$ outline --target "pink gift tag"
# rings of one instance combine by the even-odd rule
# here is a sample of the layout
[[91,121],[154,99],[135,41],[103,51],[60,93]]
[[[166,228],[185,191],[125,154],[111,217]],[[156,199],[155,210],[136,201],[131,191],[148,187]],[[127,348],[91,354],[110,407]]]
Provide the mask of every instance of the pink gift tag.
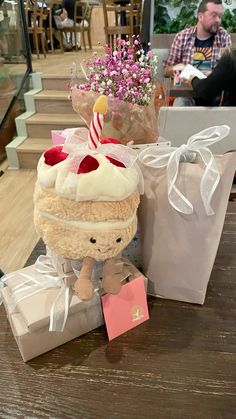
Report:
[[103,312],[109,340],[111,340],[149,319],[146,291],[144,285],[144,276],[139,276],[130,282],[122,286],[120,293],[116,295],[107,294],[102,297]]

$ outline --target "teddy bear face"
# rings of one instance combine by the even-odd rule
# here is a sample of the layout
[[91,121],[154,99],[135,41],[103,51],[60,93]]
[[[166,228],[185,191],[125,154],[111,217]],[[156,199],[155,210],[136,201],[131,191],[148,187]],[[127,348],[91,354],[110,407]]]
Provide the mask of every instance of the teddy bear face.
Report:
[[73,259],[81,259],[87,256],[91,257],[98,261],[102,261],[119,255],[132,239],[135,234],[137,227],[137,221],[135,216],[130,223],[126,228],[112,229],[109,223],[107,230],[105,226],[101,232],[96,229],[85,229],[64,224],[64,221],[46,219],[43,215],[38,215],[35,222],[38,231],[48,247],[58,254],[66,258]]
[[121,201],[113,202],[95,202],[91,201],[73,202],[57,195],[55,191],[43,188],[37,183],[35,190],[34,198],[35,206],[34,217],[36,230],[49,248],[58,254],[66,258],[73,259],[80,259],[89,256],[98,261],[103,261],[109,258],[117,256],[128,244],[132,239],[135,234],[137,227],[137,220],[136,213],[139,202],[139,193],[136,191],[129,197]]

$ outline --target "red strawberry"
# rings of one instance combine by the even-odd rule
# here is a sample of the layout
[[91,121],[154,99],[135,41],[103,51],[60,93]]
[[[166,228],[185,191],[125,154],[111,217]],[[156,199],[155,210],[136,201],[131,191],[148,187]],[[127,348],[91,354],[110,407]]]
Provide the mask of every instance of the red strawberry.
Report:
[[[107,144],[111,143],[116,144],[121,144],[121,142],[119,140],[108,137],[107,138],[100,140],[101,144]],[[121,162],[115,159],[108,156],[106,156],[106,157],[112,164],[117,166],[120,167],[125,167],[125,165]]]
[[119,140],[111,138],[112,137],[108,137],[100,140],[101,144],[109,144],[107,143],[121,144],[121,142]]
[[115,165],[119,167],[125,167],[125,165],[121,162],[108,156],[105,157],[110,161],[110,164],[111,162],[114,166]]
[[68,154],[63,152],[62,149],[63,146],[56,146],[47,150],[44,154],[45,164],[52,166],[53,166],[66,159],[68,155]]
[[91,155],[87,155],[81,162],[77,172],[77,174],[88,173],[97,169],[99,165],[98,161],[93,157]]

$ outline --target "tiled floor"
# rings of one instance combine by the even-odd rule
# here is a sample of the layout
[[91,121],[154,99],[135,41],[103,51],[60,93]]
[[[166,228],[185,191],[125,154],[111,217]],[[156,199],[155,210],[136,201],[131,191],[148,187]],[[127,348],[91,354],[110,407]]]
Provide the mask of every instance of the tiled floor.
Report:
[[[74,62],[78,66],[91,56],[95,50],[85,52],[81,50],[77,52],[67,52],[61,53],[59,49],[55,54],[48,54],[45,60],[43,56],[38,60],[36,55],[32,57],[32,65],[34,72],[39,71],[45,74],[67,75],[70,74],[70,70]],[[99,53],[103,52],[103,48],[102,50],[101,47]]]
[[[104,49],[99,46],[96,49],[84,51],[85,50],[81,50],[77,52],[66,52],[62,53],[59,49],[53,54],[48,53],[45,59],[42,54],[38,60],[36,55],[32,55],[32,66],[34,72],[43,72],[44,74],[65,75],[69,75],[73,62],[78,66],[89,58],[94,52],[98,52],[99,55],[104,54]],[[25,64],[7,64],[10,74],[23,73],[25,72],[26,68]]]

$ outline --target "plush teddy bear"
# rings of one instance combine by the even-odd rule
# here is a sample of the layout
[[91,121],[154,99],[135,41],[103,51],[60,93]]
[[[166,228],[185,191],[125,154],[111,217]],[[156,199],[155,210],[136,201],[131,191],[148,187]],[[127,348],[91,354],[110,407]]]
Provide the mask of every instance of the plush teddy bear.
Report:
[[94,263],[98,261],[104,261],[102,284],[103,289],[108,293],[117,294],[120,290],[121,286],[119,278],[115,275],[114,258],[119,255],[132,239],[136,232],[137,226],[137,218],[136,214],[139,203],[139,193],[138,189],[139,175],[135,162],[135,156],[134,151],[126,146],[120,145],[117,140],[108,139],[100,140],[99,136],[102,129],[102,117],[106,111],[106,99],[100,97],[94,107],[94,118],[90,128],[88,142],[80,144],[67,143],[63,146],[52,147],[41,156],[38,166],[38,177],[35,189],[34,200],[34,217],[36,229],[48,247],[59,255],[69,259],[83,260],[79,276],[74,286],[75,293],[82,299],[90,299],[93,295],[93,287],[91,279]]

